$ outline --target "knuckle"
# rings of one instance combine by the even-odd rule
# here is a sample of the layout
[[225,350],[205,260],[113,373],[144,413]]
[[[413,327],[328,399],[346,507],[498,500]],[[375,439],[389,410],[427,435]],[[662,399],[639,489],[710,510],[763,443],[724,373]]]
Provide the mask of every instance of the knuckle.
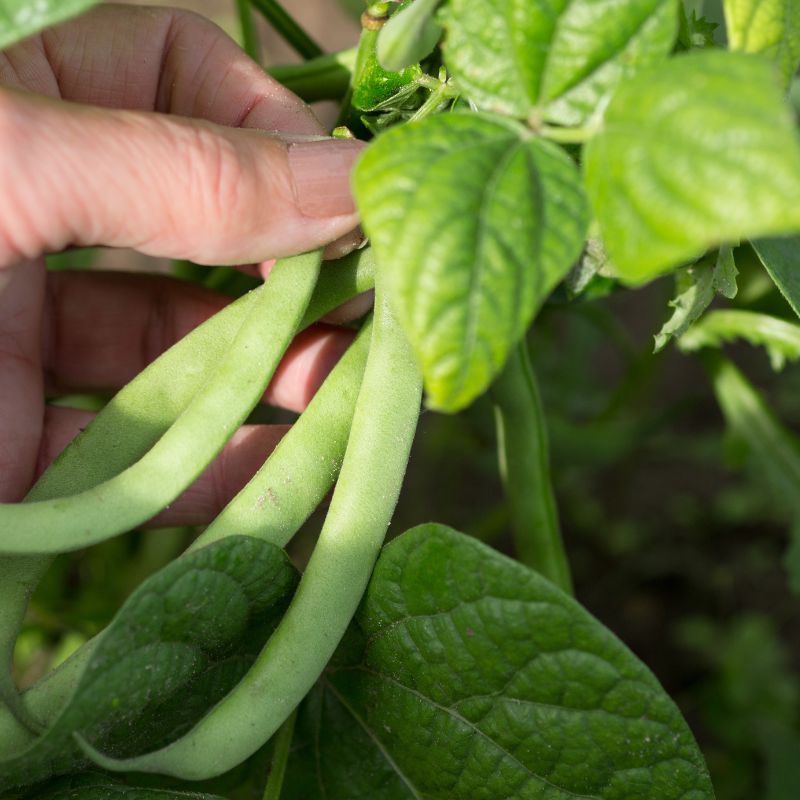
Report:
[[190,152],[192,174],[200,177],[199,195],[209,219],[217,219],[237,213],[246,202],[244,195],[248,187],[248,181],[239,151],[234,142],[221,132],[205,127],[196,127]]

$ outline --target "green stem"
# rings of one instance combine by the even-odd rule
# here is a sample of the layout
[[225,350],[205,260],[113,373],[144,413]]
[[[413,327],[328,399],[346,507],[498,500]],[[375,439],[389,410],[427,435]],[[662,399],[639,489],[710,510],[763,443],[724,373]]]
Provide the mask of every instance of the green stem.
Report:
[[99,765],[112,770],[155,772],[197,781],[220,774],[240,763],[267,741],[302,700],[324,669],[349,624],[366,587],[387,530],[400,491],[415,430],[421,396],[421,380],[415,358],[387,302],[378,291],[371,347],[343,467],[323,529],[292,603],[252,668],[235,689],[184,737],[157,752],[127,760],[114,760],[94,751],[86,742],[81,745]]
[[323,54],[323,50],[285,10],[276,0],[251,0],[252,4],[298,54],[306,60],[315,58]]
[[295,710],[282,725],[275,737],[273,757],[271,769],[262,800],[280,800],[284,778],[290,752],[297,712]]
[[571,128],[545,125],[541,125],[535,129],[536,133],[549,140],[560,144],[575,144],[580,145],[586,143],[599,131],[597,126]]
[[492,388],[495,410],[500,468],[508,502],[516,550],[521,561],[535,569],[566,591],[572,593],[570,572],[560,533],[556,503],[551,483],[548,440],[545,419],[539,391],[524,340],[513,350],[503,371]]
[[261,43],[250,0],[236,0],[236,4],[242,37],[243,49],[256,63],[261,64],[263,55]]
[[345,96],[349,88],[352,74],[355,64],[357,48],[351,48],[335,53],[323,55],[300,64],[279,65],[268,68],[270,75],[307,102],[315,102],[321,100],[339,100]]

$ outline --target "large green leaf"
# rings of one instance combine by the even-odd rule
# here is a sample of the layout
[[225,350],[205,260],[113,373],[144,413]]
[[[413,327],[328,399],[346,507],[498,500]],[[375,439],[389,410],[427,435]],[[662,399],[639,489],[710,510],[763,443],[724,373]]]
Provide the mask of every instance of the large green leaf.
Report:
[[450,0],[444,10],[443,21],[447,31],[445,59],[460,87],[482,108],[523,118],[544,118],[565,124],[578,124],[594,113],[622,76],[643,65],[663,60],[670,51],[677,33],[678,16],[676,0]]
[[512,345],[521,337],[541,303],[579,256],[587,223],[587,210],[576,167],[562,149],[537,139],[517,123],[489,115],[453,113],[396,128],[383,135],[366,151],[355,172],[355,190],[365,227],[373,242],[378,266],[389,287],[391,299],[421,364],[430,406],[453,412],[467,405],[486,388],[501,368]]
[[762,53],[776,62],[779,66],[787,84],[794,73],[800,60],[800,4],[795,0],[724,0],[724,7],[729,45],[731,49],[752,53]]
[[127,785],[111,777],[93,773],[86,773],[54,780],[36,788],[33,792],[25,795],[24,800],[224,800],[215,795],[149,787],[142,787]]
[[611,257],[621,276],[632,282],[642,281],[702,254],[709,247],[750,237],[787,234],[800,231],[800,142],[771,65],[758,57],[717,51],[702,51],[679,56],[656,69],[644,70],[620,86],[606,112],[601,132],[588,143],[585,153],[585,175],[588,191]]
[[476,541],[442,526],[428,525],[413,529],[384,548],[357,620],[363,639],[363,661],[357,666],[332,666],[300,716],[298,750],[289,774],[287,800],[318,796],[346,800],[398,800],[409,798],[452,800],[707,800],[714,795],[701,754],[681,715],[649,670],[614,636],[576,602],[539,575]]
[[45,28],[79,14],[97,4],[100,0],[0,0],[0,50]]
[[75,685],[72,695],[51,727],[25,749],[0,761],[0,792],[72,771],[87,763],[75,740],[76,734],[106,752],[120,757],[161,746],[182,735],[239,681],[282,614],[297,577],[285,554],[275,546],[250,537],[229,537],[175,561],[145,582],[128,600],[98,642]]

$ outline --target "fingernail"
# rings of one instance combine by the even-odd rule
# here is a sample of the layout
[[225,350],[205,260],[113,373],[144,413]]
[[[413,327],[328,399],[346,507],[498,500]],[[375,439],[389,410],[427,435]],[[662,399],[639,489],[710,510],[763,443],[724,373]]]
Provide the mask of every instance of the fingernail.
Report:
[[312,142],[290,143],[288,152],[289,164],[293,177],[296,200],[300,211],[308,217],[321,218],[352,214],[356,210],[350,187],[350,176],[354,165],[365,144],[356,140],[327,140]]

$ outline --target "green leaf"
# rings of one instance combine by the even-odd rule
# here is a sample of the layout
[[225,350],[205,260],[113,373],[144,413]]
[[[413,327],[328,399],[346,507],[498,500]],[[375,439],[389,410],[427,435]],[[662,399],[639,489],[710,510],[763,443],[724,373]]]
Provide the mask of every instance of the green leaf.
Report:
[[775,284],[796,314],[800,317],[800,237],[765,239],[752,242],[753,248]]
[[[745,444],[755,467],[755,473],[759,480],[772,489],[775,499],[784,507],[791,518],[793,543],[789,554],[797,548],[800,541],[800,442],[794,434],[783,426],[761,395],[729,360],[716,353],[710,353],[705,358],[710,372],[715,393],[728,426],[738,441]],[[785,561],[793,591],[800,593],[800,560],[793,558]]]
[[794,361],[800,359],[800,325],[772,316],[755,312],[740,310],[721,310],[709,313],[684,333],[679,342],[681,349],[687,352],[698,350],[705,347],[720,347],[727,342],[743,339],[756,346],[764,346],[768,353],[772,367],[776,370],[782,369],[787,360]]
[[0,0],[0,49],[3,49],[43,29],[56,24],[85,11],[97,4],[100,0]]
[[737,272],[731,248],[724,245],[720,250],[714,262],[705,259],[677,273],[676,280],[678,295],[669,303],[674,310],[670,318],[663,326],[655,338],[655,352],[661,351],[672,338],[681,336],[697,321],[712,302],[717,292],[729,298],[735,297],[737,291],[736,278]]
[[678,30],[677,2],[671,0],[489,0],[449,0],[441,17],[447,32],[445,61],[459,85],[480,108],[527,119],[544,119],[568,125],[582,124],[599,109],[622,76],[644,65],[662,61],[671,50]]
[[773,60],[779,65],[787,86],[800,61],[800,4],[795,0],[724,0],[724,7],[729,49],[752,53],[761,53]]
[[380,65],[385,69],[391,71],[400,71],[419,62],[431,53],[441,37],[442,29],[434,19],[434,13],[442,0],[414,0],[409,4],[402,8],[392,16],[379,33],[377,44],[377,55]]
[[559,147],[534,138],[518,124],[490,115],[450,113],[390,130],[375,141],[358,164],[353,183],[365,228],[372,239],[378,266],[388,286],[392,302],[422,366],[430,407],[453,412],[467,405],[487,387],[503,365],[510,348],[522,336],[537,309],[579,256],[589,217],[575,165]]
[[88,773],[55,780],[26,795],[24,800],[224,800],[217,795],[164,789],[130,786],[104,775]]
[[118,757],[163,746],[184,733],[240,680],[275,625],[296,583],[296,575],[285,554],[275,546],[250,537],[229,537],[175,561],[149,579],[131,596],[101,637],[63,709],[51,727],[24,750],[0,762],[0,792],[78,769],[87,762],[76,742],[77,736]]
[[[406,533],[384,548],[357,619],[364,642],[363,662],[357,666],[332,666],[301,715],[297,756],[288,776],[286,800],[322,795],[340,800],[397,800],[408,798],[452,800],[546,799],[551,800],[707,800],[714,795],[700,751],[679,712],[649,670],[614,636],[577,603],[541,576],[472,539],[440,525],[423,525]],[[309,775],[316,776],[317,792],[302,794]]]
[[706,48],[715,46],[714,34],[719,24],[707,20],[704,16],[698,15],[695,9],[689,16],[682,3],[679,6],[679,25],[678,42],[681,49],[688,50],[694,48]]
[[698,257],[708,248],[753,237],[786,234],[800,230],[800,146],[791,113],[785,103],[770,65],[757,57],[709,50],[680,55],[661,67],[645,70],[621,85],[607,109],[601,131],[587,144],[584,162],[586,185],[610,255],[622,277],[631,282],[643,282],[662,272]]

